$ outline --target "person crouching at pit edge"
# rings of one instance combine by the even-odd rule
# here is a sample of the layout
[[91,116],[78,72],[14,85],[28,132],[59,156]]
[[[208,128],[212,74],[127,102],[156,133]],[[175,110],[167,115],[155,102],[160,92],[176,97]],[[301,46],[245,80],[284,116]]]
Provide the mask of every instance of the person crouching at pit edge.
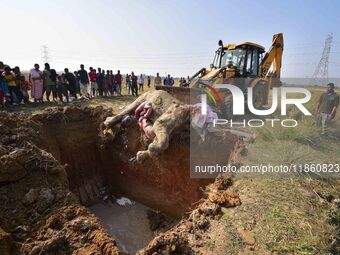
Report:
[[65,68],[64,71],[65,72],[64,75],[65,80],[64,81],[68,83],[68,85],[67,87],[69,91],[69,94],[75,98],[73,99],[77,99],[77,80],[75,75],[71,72],[70,73],[68,68]]
[[64,74],[61,77],[59,74],[57,82],[57,90],[58,96],[61,102],[63,102],[63,96],[67,97],[66,98],[66,101],[69,102],[69,97],[67,87],[67,83],[66,85]]
[[327,86],[326,92],[321,95],[318,102],[316,109],[317,113],[317,124],[322,126],[322,134],[324,134],[325,130],[329,123],[335,116],[337,107],[338,107],[339,103],[339,96],[335,93],[334,88],[334,84],[330,82]]

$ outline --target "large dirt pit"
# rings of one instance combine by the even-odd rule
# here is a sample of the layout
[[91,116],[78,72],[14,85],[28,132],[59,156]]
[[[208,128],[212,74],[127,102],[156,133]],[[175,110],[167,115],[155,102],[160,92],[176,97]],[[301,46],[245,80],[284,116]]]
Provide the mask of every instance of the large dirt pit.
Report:
[[[132,128],[118,128],[113,135],[108,136],[102,132],[104,119],[112,113],[102,108],[57,107],[47,109],[41,114],[34,115],[19,113],[0,113],[1,142],[0,149],[0,197],[3,210],[0,213],[0,246],[5,254],[119,254],[130,253],[149,254],[169,250],[170,254],[181,253],[189,254],[187,242],[166,234],[177,229],[190,219],[191,212],[200,208],[210,208],[209,214],[196,213],[197,218],[201,214],[203,218],[218,214],[220,205],[233,206],[240,203],[236,195],[223,193],[231,183],[229,179],[217,181],[212,179],[191,179],[189,171],[189,136],[187,131],[176,134],[171,140],[169,148],[156,158],[146,160],[143,164],[132,161],[137,152],[147,146],[142,134],[137,125]],[[229,151],[223,151],[226,161],[237,152],[238,139],[233,136],[228,137]],[[116,203],[118,198],[123,198],[117,201],[128,201],[123,206]],[[205,187],[210,184],[209,193],[204,193]]]

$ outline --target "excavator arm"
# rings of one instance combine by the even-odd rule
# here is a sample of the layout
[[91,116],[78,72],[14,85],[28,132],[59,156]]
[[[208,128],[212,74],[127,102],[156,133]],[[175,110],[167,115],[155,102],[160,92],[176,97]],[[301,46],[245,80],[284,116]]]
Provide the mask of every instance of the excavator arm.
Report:
[[[273,35],[272,45],[268,52],[265,55],[260,65],[259,69],[259,73],[260,77],[265,78],[269,78],[269,76],[273,77],[274,78],[280,78],[281,71],[282,57],[284,46],[283,34],[282,33],[278,33],[278,34]],[[271,66],[273,67],[272,72],[270,70]]]

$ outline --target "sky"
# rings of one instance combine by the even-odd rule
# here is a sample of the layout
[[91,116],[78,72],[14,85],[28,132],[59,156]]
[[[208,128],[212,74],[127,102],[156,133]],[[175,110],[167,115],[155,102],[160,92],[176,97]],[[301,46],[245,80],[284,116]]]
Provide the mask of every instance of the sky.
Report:
[[333,32],[333,40],[329,62],[329,77],[340,77],[340,1],[316,1],[312,0],[298,1],[266,1],[262,0],[252,1],[241,1],[155,0],[96,0],[57,0],[53,1],[39,0],[0,0],[1,7],[2,31],[0,53],[0,60],[11,66],[20,66],[22,70],[29,70],[36,63],[43,64],[43,45],[47,45],[49,64],[58,71],[67,67],[71,70],[77,70],[82,62],[86,68],[90,67],[116,70],[120,69],[122,73],[130,72],[152,74],[158,72],[162,75],[170,74],[175,77],[191,75],[203,67],[209,67],[216,49],[218,40],[222,39],[225,44],[246,41],[251,41],[263,45],[267,50],[270,46],[273,34],[281,32],[284,34],[285,45],[282,70],[282,77],[311,77],[321,57],[326,37],[329,33]]

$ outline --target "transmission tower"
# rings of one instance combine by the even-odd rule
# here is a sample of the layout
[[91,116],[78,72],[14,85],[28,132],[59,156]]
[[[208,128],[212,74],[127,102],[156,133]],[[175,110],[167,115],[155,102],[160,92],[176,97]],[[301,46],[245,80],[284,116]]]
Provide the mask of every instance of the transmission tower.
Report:
[[333,33],[330,33],[327,37],[325,41],[325,44],[321,58],[318,64],[312,77],[312,84],[310,85],[323,85],[328,83],[328,72],[329,58],[333,37]]
[[45,45],[43,45],[42,48],[42,56],[44,63],[49,63],[49,54],[48,47]]

